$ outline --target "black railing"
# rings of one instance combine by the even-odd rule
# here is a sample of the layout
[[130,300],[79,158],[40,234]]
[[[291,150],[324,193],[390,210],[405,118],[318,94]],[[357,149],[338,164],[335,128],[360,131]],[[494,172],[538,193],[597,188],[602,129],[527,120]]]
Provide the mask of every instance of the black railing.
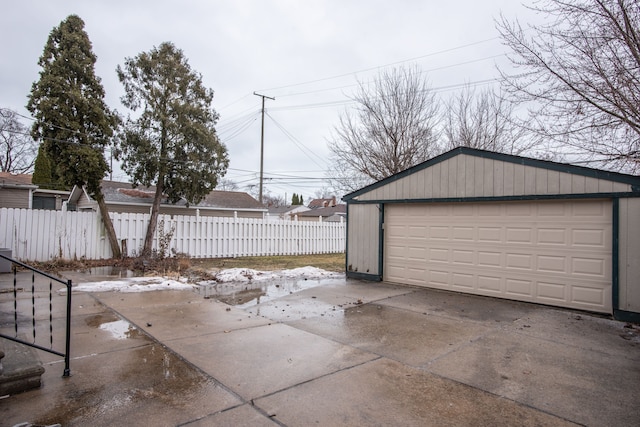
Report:
[[[63,280],[41,271],[19,261],[15,260],[0,253],[0,258],[7,260],[14,264],[12,265],[13,283],[13,328],[16,335],[12,336],[6,334],[0,333],[0,337],[32,347],[64,358],[65,365],[63,374],[64,378],[70,376],[70,344],[71,310],[72,280]],[[64,352],[53,349],[53,283],[56,282],[66,286],[66,300],[65,347]],[[36,315],[36,275],[44,277],[48,279],[48,306],[49,314],[48,319],[49,325],[49,347],[44,346],[36,343],[36,328],[38,321]],[[22,287],[19,287],[18,280],[18,266],[23,268],[30,272],[30,279],[31,305],[30,310],[18,310],[18,293],[29,292]],[[31,317],[31,321],[26,323],[31,325],[31,333],[33,340],[30,342],[18,337],[20,332],[24,327],[24,322],[19,322],[19,316]],[[2,291],[11,292],[11,289],[2,289]],[[25,314],[26,311],[30,312]]]

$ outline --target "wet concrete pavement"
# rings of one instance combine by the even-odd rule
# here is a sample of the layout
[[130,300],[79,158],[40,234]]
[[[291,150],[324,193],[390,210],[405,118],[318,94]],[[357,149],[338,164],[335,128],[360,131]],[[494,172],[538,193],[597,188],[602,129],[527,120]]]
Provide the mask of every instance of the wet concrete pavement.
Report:
[[[302,286],[298,292],[278,294],[259,303],[232,306],[195,291],[159,291],[143,293],[73,293],[71,378],[62,378],[63,365],[57,356],[39,352],[46,369],[41,388],[0,400],[0,424],[12,426],[20,422],[74,426],[96,425],[175,426],[248,425],[252,426],[365,425],[452,426],[545,425],[637,426],[640,419],[640,328],[585,313],[507,301],[378,283],[327,279],[318,286]],[[55,328],[61,321],[60,302],[65,297],[54,293]],[[0,294],[0,315],[12,310],[6,294]],[[38,337],[47,335],[48,325],[38,323]],[[73,276],[74,284],[88,279],[82,276]],[[0,320],[6,334],[5,315]]]

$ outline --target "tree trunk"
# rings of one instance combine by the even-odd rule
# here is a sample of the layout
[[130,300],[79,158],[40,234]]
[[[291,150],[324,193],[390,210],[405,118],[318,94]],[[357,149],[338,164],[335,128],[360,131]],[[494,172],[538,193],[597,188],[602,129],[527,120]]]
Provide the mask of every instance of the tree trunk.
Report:
[[113,224],[109,215],[108,209],[104,200],[104,197],[100,191],[99,193],[94,195],[95,198],[98,204],[103,224],[104,224],[111,249],[112,250],[113,258],[117,259],[122,258],[122,254],[120,248]]
[[159,212],[160,203],[162,198],[163,188],[163,176],[158,181],[156,186],[156,190],[152,207],[151,212],[150,220],[148,225],[143,248],[141,256],[146,257],[151,256],[153,238],[157,225],[157,220]]

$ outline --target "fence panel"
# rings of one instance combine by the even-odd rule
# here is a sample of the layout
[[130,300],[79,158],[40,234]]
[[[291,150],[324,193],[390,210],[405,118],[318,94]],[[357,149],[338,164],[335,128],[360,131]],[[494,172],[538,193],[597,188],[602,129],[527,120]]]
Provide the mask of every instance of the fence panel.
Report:
[[[157,228],[152,247],[154,251],[165,250],[165,255],[170,256],[174,253],[183,253],[195,258],[215,258],[244,256],[295,255],[344,252],[346,240],[346,223],[279,220],[249,218],[159,215]],[[5,208],[0,208],[0,247],[11,249],[14,258],[24,261],[47,261],[55,258],[72,259],[98,259],[111,257],[111,251],[99,213],[95,212],[75,212]],[[124,255],[132,257],[139,255],[143,245],[150,214],[110,213],[117,237],[121,243]]]

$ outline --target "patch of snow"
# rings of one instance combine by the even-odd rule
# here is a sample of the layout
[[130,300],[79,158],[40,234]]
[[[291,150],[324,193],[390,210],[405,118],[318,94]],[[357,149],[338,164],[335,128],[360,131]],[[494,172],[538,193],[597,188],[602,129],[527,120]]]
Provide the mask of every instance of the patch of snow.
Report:
[[293,269],[277,271],[264,271],[242,268],[235,268],[222,270],[215,274],[215,281],[221,283],[227,283],[234,282],[241,283],[267,281],[284,278],[318,279],[336,277],[343,277],[342,273],[331,272],[315,267],[308,266]]
[[[108,281],[78,283],[72,287],[74,292],[119,292],[126,293],[162,290],[193,290],[197,285],[188,282],[187,278],[182,277],[176,280],[160,277],[135,277],[133,278],[120,278]],[[215,282],[222,283],[250,283],[272,281],[283,279],[315,279],[338,278],[344,277],[344,273],[338,273],[324,270],[314,267],[307,266],[288,270],[274,271],[264,271],[242,268],[235,268],[218,271],[215,275]],[[59,293],[65,293],[67,288],[62,288]]]
[[215,274],[215,281],[223,283],[234,282],[243,282],[271,280],[277,278],[278,276],[272,272],[241,268],[234,268],[230,269],[222,270]]
[[[128,278],[109,281],[78,283],[80,284],[73,286],[73,292],[121,292],[126,293],[141,292],[161,290],[189,290],[193,289],[195,285],[161,277],[137,277],[135,278]],[[61,291],[62,293],[66,292],[65,287]]]

